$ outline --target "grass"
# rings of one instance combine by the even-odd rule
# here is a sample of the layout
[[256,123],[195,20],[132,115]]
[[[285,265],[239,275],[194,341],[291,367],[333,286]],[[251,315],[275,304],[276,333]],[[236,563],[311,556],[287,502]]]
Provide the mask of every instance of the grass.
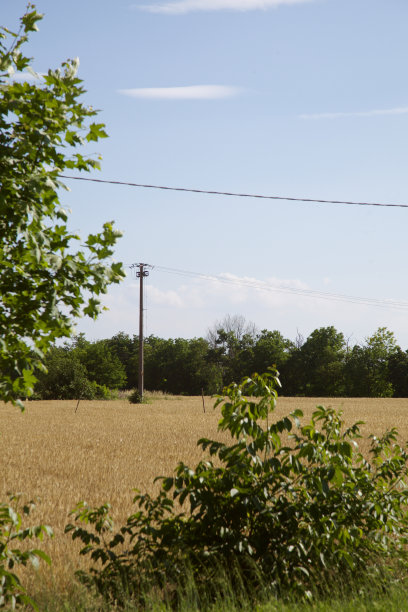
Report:
[[[144,400],[149,402],[155,400],[177,400],[183,396],[179,396],[161,391],[144,391]],[[136,389],[132,389],[128,390],[117,390],[115,399],[128,399],[129,397]]]
[[[133,510],[132,501],[134,488],[154,493],[160,485],[152,482],[157,475],[170,475],[180,459],[194,466],[201,457],[195,442],[201,437],[223,437],[217,430],[219,414],[213,410],[211,398],[205,398],[206,412],[203,411],[202,398],[171,396],[171,401],[159,394],[151,394],[148,404],[131,405],[126,399],[111,401],[81,401],[76,413],[76,401],[45,401],[27,402],[24,415],[11,406],[0,404],[0,499],[5,500],[8,491],[24,493],[26,499],[38,499],[36,509],[32,516],[33,523],[45,522],[54,528],[55,538],[40,545],[53,559],[52,569],[42,568],[38,575],[31,570],[24,570],[22,578],[32,592],[38,589],[52,598],[53,604],[48,609],[45,600],[41,609],[92,610],[95,600],[83,602],[89,595],[73,585],[73,570],[86,567],[87,561],[78,555],[79,546],[63,533],[70,511],[79,500],[86,500],[92,506],[108,501],[112,504],[115,521],[120,525]],[[303,409],[306,419],[318,403],[343,408],[346,425],[361,419],[367,423],[362,429],[367,433],[379,434],[394,426],[398,428],[402,439],[408,440],[408,399],[361,399],[279,398],[277,412],[280,417],[296,408]],[[270,607],[262,610],[303,610],[299,608]],[[347,610],[343,608],[314,608],[318,610]],[[80,607],[63,607],[67,601]],[[55,608],[58,597],[62,607]],[[397,609],[389,603],[386,610]],[[399,609],[408,609],[408,604]]]
[[[376,612],[405,612],[408,608],[408,587],[403,585],[389,587],[386,593],[382,593],[377,589],[368,589],[363,593],[342,596],[340,593],[328,599],[318,600],[307,602],[282,602],[272,597],[266,598],[255,606],[253,602],[237,597],[226,588],[222,597],[214,603],[207,602],[207,605],[197,606],[193,591],[179,603],[178,612],[192,612],[199,609],[206,612]],[[115,606],[105,604],[100,597],[87,591],[80,585],[73,582],[68,590],[62,593],[57,589],[40,583],[36,585],[35,598],[41,612],[108,612],[116,610]],[[152,612],[163,612],[172,610],[161,602],[151,598],[147,609]],[[125,607],[124,612],[135,612],[141,609],[130,601]]]

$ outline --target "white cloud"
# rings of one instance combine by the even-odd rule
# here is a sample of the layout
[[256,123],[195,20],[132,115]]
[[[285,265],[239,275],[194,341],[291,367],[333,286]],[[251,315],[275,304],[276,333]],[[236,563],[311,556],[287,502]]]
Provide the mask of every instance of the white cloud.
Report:
[[237,11],[266,10],[270,8],[275,8],[282,5],[290,5],[315,1],[313,0],[176,0],[159,4],[142,5],[137,8],[154,13],[177,14],[182,14],[199,11],[218,11],[222,10],[233,11]]
[[397,115],[408,114],[408,107],[396,107],[398,108],[386,109],[370,110],[366,111],[346,112],[321,113],[309,114],[305,114],[299,115],[299,119],[333,119],[344,118],[365,117],[369,117],[389,115]]
[[178,308],[183,308],[185,305],[183,296],[174,290],[170,290],[164,291],[152,285],[146,285],[146,294],[150,302],[155,305],[162,306],[164,305],[169,307]]
[[124,89],[118,90],[120,94],[126,95],[131,97],[147,99],[187,100],[191,100],[218,99],[230,97],[237,95],[241,90],[236,87],[217,85],[196,85],[194,86],[166,87],[146,88]]

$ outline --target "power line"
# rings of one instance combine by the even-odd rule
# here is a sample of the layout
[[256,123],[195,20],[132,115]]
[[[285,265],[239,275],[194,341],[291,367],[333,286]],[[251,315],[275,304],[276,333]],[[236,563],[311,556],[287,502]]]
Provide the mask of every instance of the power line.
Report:
[[369,298],[312,290],[298,288],[294,287],[274,286],[262,281],[256,280],[231,279],[220,275],[213,275],[155,265],[153,267],[156,271],[160,271],[181,276],[198,278],[208,281],[215,281],[228,284],[250,288],[260,291],[280,292],[333,301],[345,302],[369,306],[389,309],[408,310],[408,302],[387,299]]
[[400,208],[408,208],[408,204],[386,203],[368,202],[331,200],[312,198],[300,198],[285,196],[265,195],[207,190],[194,188],[176,187],[159,185],[143,184],[114,180],[96,179],[87,177],[83,177],[60,175],[60,178],[100,183],[152,189],[213,195],[261,199],[274,200],[279,200],[312,203],[337,204],[345,205],[362,206],[389,207]]

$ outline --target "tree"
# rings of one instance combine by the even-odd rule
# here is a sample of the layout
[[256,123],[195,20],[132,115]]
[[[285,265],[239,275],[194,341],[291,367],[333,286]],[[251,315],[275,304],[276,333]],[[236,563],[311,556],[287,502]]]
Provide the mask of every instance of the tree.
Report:
[[120,360],[125,370],[127,380],[126,389],[138,388],[138,336],[133,336],[133,339],[127,334],[123,332],[119,332],[109,339],[105,341],[109,347]]
[[35,394],[42,399],[64,400],[67,399],[94,399],[95,390],[87,377],[87,373],[86,369],[79,359],[69,347],[54,347],[49,350],[45,358],[46,372],[40,372],[38,376],[38,381],[35,385]]
[[[17,34],[4,27],[0,28],[0,356],[0,400],[10,401],[23,407],[20,397],[32,394],[37,372],[45,372],[44,361],[48,350],[57,338],[70,337],[73,321],[82,314],[95,318],[101,309],[98,296],[106,291],[109,284],[118,282],[125,276],[121,263],[108,263],[120,233],[114,230],[112,222],[105,223],[101,233],[89,235],[80,251],[74,244],[81,239],[67,230],[67,212],[61,208],[58,191],[63,185],[58,178],[65,169],[88,170],[98,167],[98,161],[75,152],[75,147],[106,136],[102,125],[89,121],[97,112],[81,103],[80,98],[84,91],[76,74],[79,60],[67,60],[59,70],[50,70],[41,80],[31,67],[32,60],[22,54],[22,47],[42,16],[29,3]],[[6,606],[11,609],[20,604],[33,604],[13,569],[16,564],[38,563],[40,558],[50,561],[45,552],[24,545],[21,551],[16,542],[51,533],[51,529],[44,526],[22,527],[23,515],[29,514],[30,504],[24,504],[20,512],[18,498],[13,495],[8,503],[0,503],[0,607]],[[38,78],[35,83],[21,82],[12,79],[13,72],[26,69]]]
[[74,341],[74,345],[73,353],[78,359],[84,368],[88,379],[100,385],[104,385],[111,389],[117,389],[126,387],[126,374],[125,369],[119,358],[111,349],[107,341],[103,340],[92,342],[86,341],[82,334]]
[[34,388],[36,397],[43,399],[90,399],[105,398],[110,396],[109,390],[123,388],[126,383],[126,376],[125,369],[118,357],[110,348],[107,342],[103,340],[94,342],[90,342],[85,339],[84,334],[79,334],[72,344],[67,343],[62,347],[52,347],[47,353],[45,360],[46,372],[40,372]]
[[388,363],[388,368],[389,380],[393,388],[393,397],[408,397],[408,351],[402,351],[399,346],[396,351],[390,355]]
[[220,330],[222,330],[227,334],[232,334],[236,340],[241,341],[244,336],[248,335],[254,339],[256,335],[256,325],[252,322],[247,322],[242,315],[233,315],[227,314],[222,321],[216,321],[212,327],[208,329],[207,337],[210,347],[214,348],[219,345],[218,338]]
[[369,397],[392,397],[393,393],[393,387],[390,380],[389,367],[390,360],[394,354],[398,353],[399,348],[396,342],[394,334],[385,327],[380,327],[371,337],[367,338],[365,344],[361,347],[356,345],[348,356],[346,367],[346,377],[348,394],[352,396]]
[[[66,170],[88,171],[99,167],[98,160],[79,154],[74,148],[106,136],[103,124],[91,122],[97,112],[80,101],[84,90],[77,76],[78,60],[67,60],[60,69],[51,70],[41,79],[32,69],[32,59],[24,56],[22,48],[30,33],[37,30],[37,22],[43,17],[29,4],[17,34],[1,27],[0,35],[0,221],[0,399],[22,405],[18,398],[32,393],[36,372],[43,370],[45,354],[56,339],[71,336],[73,320],[82,315],[96,318],[101,309],[99,296],[107,291],[108,284],[119,282],[124,276],[122,264],[110,262],[115,243],[120,235],[111,222],[105,223],[101,232],[91,235],[78,246],[79,236],[68,231],[66,211],[60,206],[59,191],[64,186],[58,177]],[[25,70],[38,77],[35,82],[21,82],[12,79],[13,72]]]
[[253,350],[254,355],[253,370],[257,372],[261,372],[266,371],[269,366],[274,366],[282,373],[291,351],[295,348],[291,341],[284,338],[280,332],[276,330],[270,331],[263,329],[256,339],[256,343]]
[[253,362],[253,351],[256,340],[256,327],[254,323],[247,322],[243,316],[239,315],[228,315],[221,321],[217,321],[212,328],[208,329],[207,340],[210,346],[209,359],[210,363],[214,364],[218,367],[221,374],[224,385],[241,379],[247,371],[251,371]]
[[344,374],[345,342],[343,334],[332,326],[315,329],[304,342],[299,336],[294,347],[293,346],[285,368],[284,383],[285,392],[289,395],[318,396],[338,396],[344,394]]
[[303,365],[304,379],[304,388],[306,395],[313,396],[338,396],[344,394],[343,372],[345,353],[345,342],[343,333],[337,331],[333,326],[316,329],[312,332],[300,349],[301,358]]
[[222,385],[216,369],[207,359],[208,353],[208,342],[202,338],[184,339],[180,338],[172,339],[161,339],[150,335],[145,341],[145,376],[146,386],[150,389],[161,390],[176,394],[183,394],[200,395],[203,389],[205,393],[213,393]]

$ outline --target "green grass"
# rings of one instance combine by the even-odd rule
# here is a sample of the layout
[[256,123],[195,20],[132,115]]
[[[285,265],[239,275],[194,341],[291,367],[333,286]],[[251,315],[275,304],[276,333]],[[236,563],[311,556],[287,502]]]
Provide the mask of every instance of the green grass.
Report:
[[[249,602],[245,606],[244,602],[237,603],[230,600],[215,604],[209,608],[207,608],[208,612],[349,612],[406,612],[408,608],[408,589],[395,589],[392,593],[371,599],[367,597],[355,597],[348,599],[339,599],[329,602],[322,601],[310,603],[281,603],[272,600],[256,606]],[[113,606],[108,606],[99,599],[81,591],[76,592],[73,588],[71,594],[43,593],[36,599],[40,612],[106,612],[117,609]],[[152,612],[164,612],[170,609],[163,604],[152,602],[148,609]],[[178,612],[192,612],[198,609],[196,605],[186,601],[181,606]],[[122,612],[135,612],[141,609],[130,603]]]
[[[202,602],[198,605],[193,584],[176,608],[177,612],[193,612],[199,610],[207,612],[404,612],[408,611],[408,584],[402,583],[390,583],[382,588],[374,584],[368,584],[362,588],[359,593],[352,593],[353,585],[349,586],[348,592],[341,594],[341,588],[334,584],[332,590],[334,595],[306,602],[293,601],[283,602],[271,597],[265,597],[257,604],[233,592],[227,583],[222,586],[218,600],[214,602]],[[31,593],[41,612],[108,612],[113,611],[132,612],[141,611],[140,607],[130,601],[124,607],[119,609],[113,604],[108,604],[103,601],[101,596],[89,591],[74,579],[67,592],[61,593],[48,584],[39,582],[37,592]],[[150,612],[170,612],[171,608],[157,597],[151,596],[145,608]]]

